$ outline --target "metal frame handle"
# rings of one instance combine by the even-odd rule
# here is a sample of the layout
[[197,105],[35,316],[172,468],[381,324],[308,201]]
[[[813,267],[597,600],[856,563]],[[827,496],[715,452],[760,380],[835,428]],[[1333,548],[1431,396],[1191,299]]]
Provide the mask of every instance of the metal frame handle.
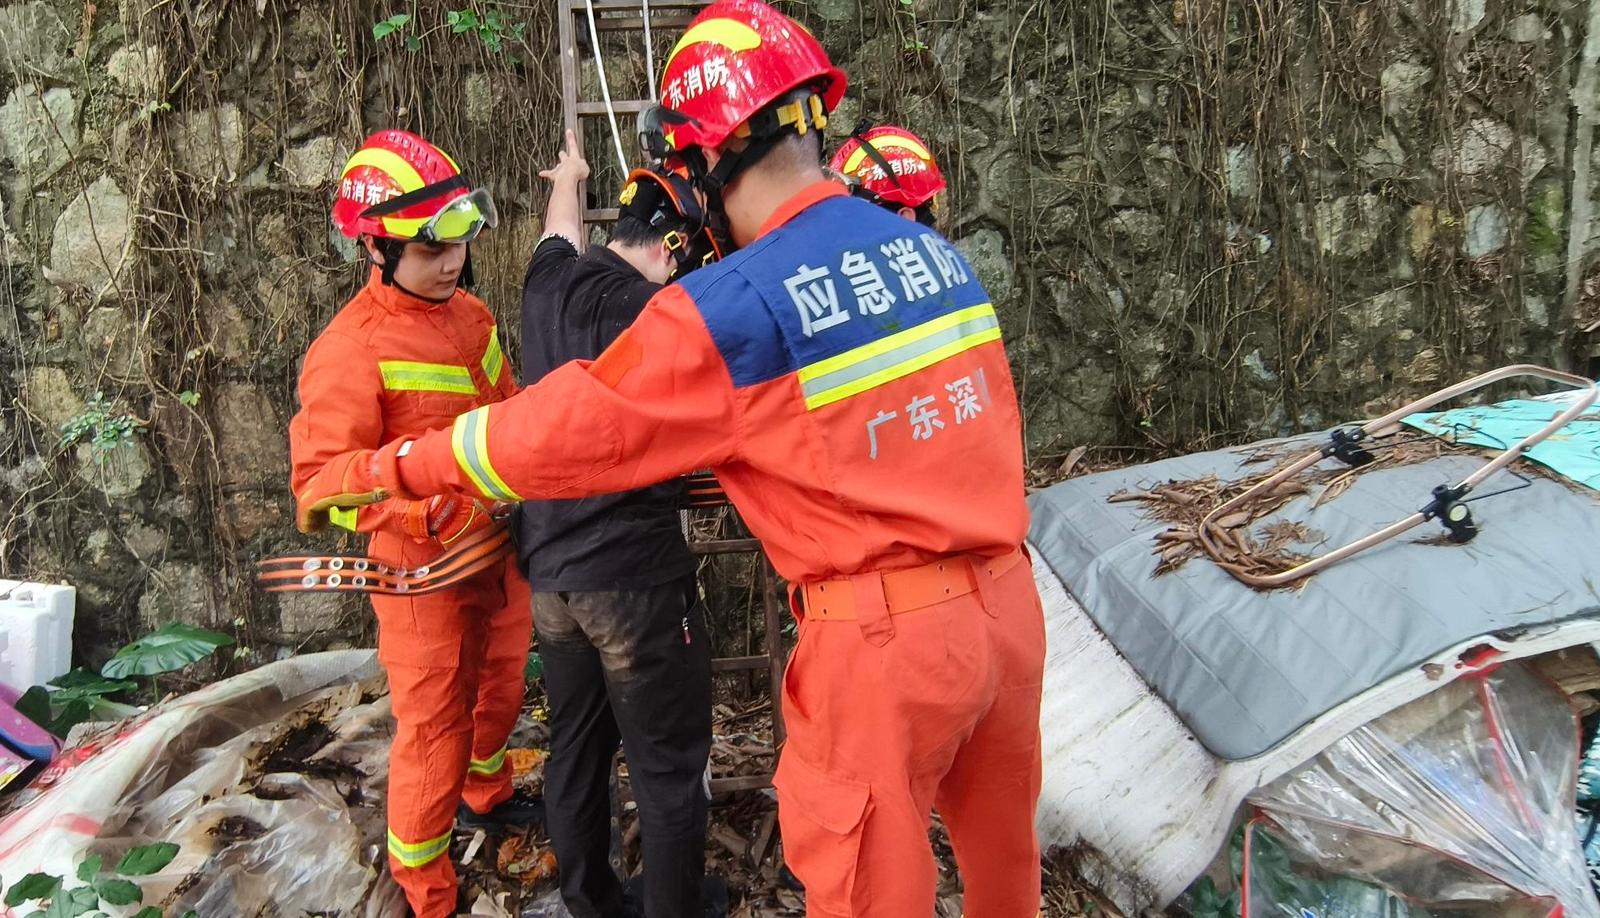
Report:
[[[1201,521],[1197,533],[1202,547],[1215,563],[1241,582],[1260,589],[1287,585],[1397,536],[1437,516],[1456,532],[1455,523],[1470,521],[1452,520],[1449,515],[1477,485],[1577,418],[1600,398],[1600,388],[1592,379],[1535,365],[1512,365],[1493,370],[1429,394],[1356,429],[1335,431],[1329,444],[1302,457],[1210,511]],[[1370,534],[1274,575],[1253,574],[1225,561],[1213,535],[1216,521],[1257,495],[1268,491],[1330,456],[1352,450],[1360,441],[1393,433],[1404,418],[1470,392],[1507,379],[1525,375],[1586,390],[1571,405],[1538,430],[1498,454],[1455,485],[1435,488],[1433,500],[1419,511]]]

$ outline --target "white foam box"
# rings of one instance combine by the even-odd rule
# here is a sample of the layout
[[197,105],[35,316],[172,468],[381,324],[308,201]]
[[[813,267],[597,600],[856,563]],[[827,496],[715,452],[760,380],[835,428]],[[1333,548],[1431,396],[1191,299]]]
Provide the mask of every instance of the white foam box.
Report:
[[72,586],[15,581],[0,579],[0,681],[19,691],[61,676],[71,668],[72,635],[75,607],[75,590]]

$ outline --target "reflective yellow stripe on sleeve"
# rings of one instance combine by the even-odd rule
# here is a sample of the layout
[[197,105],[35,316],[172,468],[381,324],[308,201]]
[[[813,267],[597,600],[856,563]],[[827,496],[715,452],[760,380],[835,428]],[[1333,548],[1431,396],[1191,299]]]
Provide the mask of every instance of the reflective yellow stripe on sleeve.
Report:
[[487,759],[470,759],[469,770],[473,773],[481,775],[493,775],[498,773],[502,768],[505,762],[508,747],[503,746]]
[[467,368],[463,366],[405,361],[380,361],[379,368],[384,390],[393,391],[421,391],[476,395],[477,389]]
[[888,383],[987,342],[1001,339],[1001,331],[992,304],[984,303],[944,315],[897,333],[801,368],[797,373],[808,412]]
[[354,532],[358,530],[359,514],[359,508],[352,508],[348,509],[333,507],[328,509],[327,513],[329,521],[332,525]]
[[388,852],[404,867],[413,868],[422,866],[436,859],[448,851],[451,838],[450,832],[435,838],[412,844],[404,842],[390,829],[387,833]]
[[487,348],[482,360],[482,366],[486,377],[491,385],[497,385],[504,366],[504,359],[502,350],[498,341],[497,326],[491,326]]
[[453,450],[459,466],[482,495],[501,501],[519,502],[523,499],[509,488],[490,463],[487,439],[488,413],[493,406],[485,406],[459,416],[453,425],[452,436]]

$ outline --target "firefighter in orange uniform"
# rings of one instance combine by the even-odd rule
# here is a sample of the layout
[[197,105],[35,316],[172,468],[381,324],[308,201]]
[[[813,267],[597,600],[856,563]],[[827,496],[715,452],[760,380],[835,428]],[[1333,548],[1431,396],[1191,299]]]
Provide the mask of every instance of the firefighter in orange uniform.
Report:
[[821,129],[846,84],[810,32],[759,0],[716,0],[697,15],[667,61],[658,121],[667,150],[680,158],[740,249],[657,292],[632,326],[593,362],[569,362],[510,399],[466,413],[447,430],[343,455],[300,493],[302,526],[374,499],[448,492],[492,500],[564,498],[636,488],[709,466],[792,589],[801,630],[786,673],[782,708],[789,735],[775,776],[785,857],[806,888],[808,915],[911,918],[933,914],[937,867],[926,835],[936,808],[949,828],[971,918],[1033,918],[1040,908],[1040,861],[1033,820],[1040,784],[1039,710],[1044,651],[1043,615],[1022,543],[1026,528],[1019,410],[994,307],[966,260],[937,232],[846,194],[820,167]]
[[[472,188],[452,159],[428,141],[404,130],[387,130],[371,135],[344,167],[332,220],[344,235],[360,240],[372,264],[367,284],[337,314],[308,350],[299,382],[300,409],[291,423],[292,486],[299,497],[328,465],[352,450],[375,448],[448,425],[462,412],[500,401],[516,391],[513,375],[502,354],[494,319],[483,303],[462,288],[472,281],[467,242],[497,219],[488,192]],[[388,786],[388,865],[418,918],[438,918],[456,913],[457,882],[448,852],[454,822],[494,826],[538,819],[537,801],[514,797],[505,746],[521,706],[531,624],[528,589],[511,554],[503,564],[448,589],[419,596],[373,595],[378,625],[378,656],[388,675],[396,724]],[[416,500],[395,498],[330,515],[332,524],[370,535],[367,554],[378,563],[414,571],[428,565],[460,539],[485,527],[498,525],[489,502],[462,495],[418,495]]]

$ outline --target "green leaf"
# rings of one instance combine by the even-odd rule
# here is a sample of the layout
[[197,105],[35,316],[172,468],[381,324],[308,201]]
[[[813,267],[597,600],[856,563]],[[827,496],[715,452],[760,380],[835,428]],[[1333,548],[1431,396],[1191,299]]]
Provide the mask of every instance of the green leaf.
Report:
[[133,848],[124,855],[115,868],[116,873],[126,876],[142,876],[156,873],[172,861],[179,849],[177,844],[163,842]]
[[374,39],[380,41],[384,39],[394,31],[394,27],[385,21],[381,21],[372,25],[372,34]]
[[211,655],[220,647],[235,643],[230,636],[178,622],[169,622],[160,629],[124,647],[102,667],[101,674],[112,679],[135,675],[153,675],[175,671]]
[[94,883],[94,887],[98,894],[107,904],[120,906],[140,903],[142,899],[142,890],[138,884],[125,879],[114,878],[101,880]]
[[91,882],[100,871],[103,863],[103,857],[97,854],[88,856],[79,864],[76,874],[78,879],[83,882]]
[[62,880],[58,877],[40,873],[30,873],[5,892],[4,903],[8,908],[14,908],[25,901],[49,898],[59,890]]
[[542,677],[543,671],[542,656],[536,652],[529,652],[525,666],[525,681],[531,682]]
[[201,400],[201,396],[198,392],[191,390],[184,390],[178,394],[177,398],[180,403],[186,406],[193,407],[199,404]]
[[146,906],[133,916],[133,918],[163,918],[162,912],[160,908],[155,906]]
[[194,910],[187,910],[180,918],[198,918],[198,913]]
[[52,713],[48,691],[42,686],[33,686],[23,693],[15,705],[15,709],[41,728],[49,730]]
[[54,896],[44,914],[46,918],[76,918],[96,909],[99,904],[99,896],[93,888],[85,886],[63,891]]
[[405,41],[405,46],[408,51],[414,52],[420,49],[421,45],[420,38],[414,35],[407,35]]

